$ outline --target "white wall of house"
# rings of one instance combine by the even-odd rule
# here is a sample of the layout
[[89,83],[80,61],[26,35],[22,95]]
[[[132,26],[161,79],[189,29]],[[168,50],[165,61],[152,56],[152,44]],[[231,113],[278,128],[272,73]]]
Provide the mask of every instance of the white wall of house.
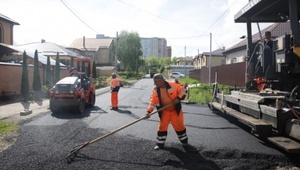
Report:
[[243,49],[235,52],[233,52],[229,54],[225,54],[226,56],[226,64],[229,64],[241,62],[245,61],[246,53],[246,49]]

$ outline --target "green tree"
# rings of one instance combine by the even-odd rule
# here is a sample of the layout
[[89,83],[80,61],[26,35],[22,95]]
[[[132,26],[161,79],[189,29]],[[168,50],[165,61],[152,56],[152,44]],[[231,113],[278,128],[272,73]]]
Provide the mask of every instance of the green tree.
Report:
[[93,63],[93,77],[94,77],[98,76],[96,74],[96,64],[94,60]]
[[183,59],[185,57],[172,57],[172,64],[176,64],[176,63],[179,59]]
[[148,66],[154,65],[159,66],[160,65],[159,58],[154,56],[150,56],[146,58],[146,61],[145,61]]
[[28,75],[28,71],[27,56],[25,50],[23,53],[22,73],[21,90],[21,94],[23,97],[24,101],[28,101],[29,97],[29,84]]
[[87,75],[90,76],[91,74],[91,64],[92,63],[88,62]]
[[133,32],[121,31],[118,42],[118,57],[121,63],[121,67],[122,67],[127,71],[132,71],[130,72],[137,71],[138,71],[139,58],[142,54],[141,48],[142,48],[140,41],[140,38],[137,32]]
[[33,79],[33,86],[32,86],[34,91],[41,91],[41,82],[40,78],[39,65],[38,52],[39,51],[35,50],[34,61],[34,69],[33,76],[34,74]]
[[161,66],[167,66],[172,64],[172,62],[170,58],[168,57],[162,57],[164,58],[159,58],[159,62]]
[[46,85],[49,86],[53,83],[52,80],[51,67],[50,60],[50,56],[47,56],[47,60],[46,71]]
[[55,83],[59,81],[60,79],[60,64],[59,53],[57,52],[56,60],[55,71]]

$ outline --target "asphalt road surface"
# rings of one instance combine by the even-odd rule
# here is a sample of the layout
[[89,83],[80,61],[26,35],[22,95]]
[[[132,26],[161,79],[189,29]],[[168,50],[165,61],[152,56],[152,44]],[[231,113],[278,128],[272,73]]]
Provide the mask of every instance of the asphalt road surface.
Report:
[[214,170],[223,169],[274,169],[299,167],[300,156],[288,154],[276,147],[252,135],[249,128],[232,118],[219,112],[212,112],[205,106],[190,104],[183,104],[183,108],[190,146],[186,148],[182,147],[171,125],[170,124],[165,150],[154,150],[156,133],[158,122],[158,116],[154,115],[149,119],[140,121],[120,131],[82,149],[72,163],[68,164],[66,159],[71,150],[76,146],[104,135],[132,122],[145,115],[151,90],[154,86],[151,78],[146,78],[139,81],[133,86],[121,88],[119,94],[119,111],[110,110],[110,92],[97,96],[95,107],[86,109],[85,114],[77,114],[62,110],[61,113],[55,114],[48,112],[41,113],[37,116],[22,123],[18,139],[12,147],[0,153],[1,170],[24,169],[71,169],[97,169],[177,169],[210,169]]

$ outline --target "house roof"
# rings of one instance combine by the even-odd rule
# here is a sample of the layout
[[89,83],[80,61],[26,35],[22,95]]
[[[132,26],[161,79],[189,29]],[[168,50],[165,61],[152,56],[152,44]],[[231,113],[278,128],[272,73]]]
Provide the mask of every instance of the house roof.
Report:
[[83,45],[84,39],[85,41],[85,46],[88,51],[96,51],[100,48],[109,48],[113,40],[112,38],[102,38],[98,39],[96,38],[88,38],[82,39],[84,38],[77,38],[71,43],[70,47],[79,49],[84,50],[85,50]]
[[[262,37],[266,31],[270,31],[273,39],[280,36],[291,33],[290,24],[289,22],[286,22],[282,23],[275,23],[269,26],[262,30],[261,31]],[[239,49],[242,47],[246,47],[247,41],[245,38],[244,40],[243,40],[229,48],[223,51],[225,52],[222,53],[226,54],[237,49]],[[259,40],[260,42],[260,33],[258,32],[252,36],[252,43],[257,43]]]
[[78,58],[84,58],[84,56],[83,56],[65,48],[61,46],[54,43],[48,42],[39,43],[41,42],[34,42],[36,43],[31,43],[17,46],[20,47],[26,50],[33,51],[38,50],[39,53],[41,53],[46,56],[53,56],[57,54],[57,52],[62,56],[68,56]]
[[[25,51],[26,51],[26,55],[32,58],[34,58],[34,51],[26,50],[20,47],[10,45],[6,44],[0,43],[0,51],[2,51],[8,53],[16,52],[23,53]],[[47,64],[47,57],[41,54],[38,54],[38,58],[39,62],[40,62],[45,65]],[[50,58],[50,65],[55,66],[56,62],[56,61]],[[66,66],[64,64],[60,63],[60,65],[61,67]]]
[[17,25],[21,25],[19,23],[2,14],[0,12],[0,20],[3,20],[12,24]]
[[[212,57],[216,56],[215,57],[223,56],[223,49],[218,49],[211,52]],[[199,59],[200,57],[210,55],[210,52],[203,52],[202,54],[198,55],[197,54],[194,58],[195,61],[195,59]]]
[[[211,52],[212,57],[213,56],[223,56],[222,52],[223,54],[223,49],[218,49]],[[210,55],[210,52],[204,52],[203,51],[202,56]]]
[[186,58],[181,58],[176,61],[193,61],[193,58],[191,57],[184,57]]

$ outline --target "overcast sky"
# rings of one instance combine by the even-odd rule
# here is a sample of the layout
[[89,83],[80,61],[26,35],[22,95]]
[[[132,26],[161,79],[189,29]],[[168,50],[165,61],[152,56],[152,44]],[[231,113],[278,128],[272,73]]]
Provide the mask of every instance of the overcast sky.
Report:
[[[172,46],[172,56],[194,56],[201,53],[210,51],[210,38],[209,34],[212,33],[212,51],[223,47],[228,48],[242,40],[239,37],[246,35],[246,24],[242,23],[234,23],[234,15],[243,7],[248,3],[248,0],[0,0],[0,13],[21,24],[14,26],[14,44],[17,45],[35,42],[40,42],[42,38],[48,42],[52,42],[59,45],[68,46],[77,38],[95,38],[97,34],[103,34],[107,36],[115,37],[117,32],[124,30],[131,32],[137,32],[140,37],[147,38],[155,37],[166,38],[168,46]],[[262,29],[271,24],[261,24],[260,27]],[[257,32],[256,23],[253,27],[253,33]]]

